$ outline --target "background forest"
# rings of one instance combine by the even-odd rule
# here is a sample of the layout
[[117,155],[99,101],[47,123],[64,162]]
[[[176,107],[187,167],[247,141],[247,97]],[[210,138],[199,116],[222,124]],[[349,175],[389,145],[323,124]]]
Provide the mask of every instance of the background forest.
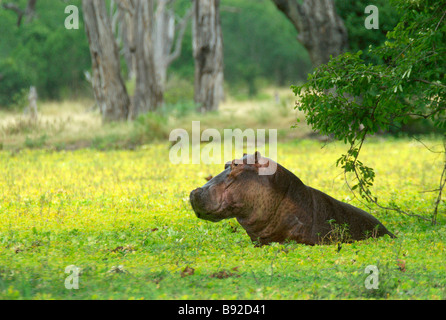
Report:
[[[63,23],[68,14],[63,13],[67,4],[63,1],[38,0],[36,12],[37,17],[30,23],[17,27],[17,15],[11,10],[0,10],[0,27],[2,34],[0,41],[0,73],[2,77],[0,89],[0,105],[4,108],[11,108],[18,104],[31,85],[36,86],[40,99],[74,99],[85,96],[92,97],[91,85],[85,79],[85,71],[91,71],[91,64],[87,38],[80,22],[81,30],[67,30]],[[311,69],[311,63],[305,49],[296,39],[296,32],[292,25],[275,6],[270,0],[222,0],[220,10],[224,44],[224,68],[225,84],[231,93],[237,96],[257,95],[260,89],[270,85],[286,87],[304,81]],[[336,0],[336,7],[339,14],[344,20],[349,33],[349,43],[352,50],[367,49],[370,44],[377,45],[384,41],[386,32],[394,27],[398,21],[398,14],[385,0],[374,1],[380,8],[381,29],[372,32],[362,27],[364,23],[364,11],[367,1],[358,1]],[[167,92],[166,103],[176,103],[180,100],[193,100],[193,79],[194,73],[190,21],[183,40],[181,55],[170,67],[168,74],[171,88],[181,87],[181,98],[173,92]],[[176,14],[181,17],[190,5],[190,1],[177,1]],[[70,1],[82,10],[81,1]],[[15,1],[22,7],[26,7],[26,1]]]

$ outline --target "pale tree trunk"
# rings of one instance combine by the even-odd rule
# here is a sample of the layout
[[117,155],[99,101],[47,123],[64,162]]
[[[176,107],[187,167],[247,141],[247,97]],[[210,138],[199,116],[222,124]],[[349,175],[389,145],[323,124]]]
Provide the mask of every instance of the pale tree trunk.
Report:
[[[176,1],[172,0],[134,0],[135,4],[135,18],[133,19],[135,40],[136,84],[135,95],[133,101],[134,108],[132,111],[133,118],[142,113],[155,110],[163,104],[164,96],[163,98],[167,77],[167,70],[170,64],[181,55],[181,46],[187,24],[193,10],[189,10],[179,22],[175,24],[175,16],[173,10],[168,7]],[[155,9],[155,1],[157,5]]]
[[[156,0],[153,4],[153,7],[156,2],[156,11],[154,12],[152,30],[153,47],[152,48],[154,56],[156,72],[160,80],[160,84],[164,89],[167,77],[167,70],[170,64],[180,56],[185,30],[192,13],[190,8],[183,18],[176,22],[174,12],[171,7],[176,0]],[[123,54],[131,74],[136,72],[135,67],[135,25],[135,2],[139,0],[123,0],[118,3],[118,14],[119,28],[118,41],[122,43]],[[174,47],[175,34],[176,39]]]
[[118,50],[113,34],[110,19],[108,15],[104,1],[92,0],[83,0],[82,2],[85,26],[89,44],[92,61],[92,69],[93,73],[92,82],[96,100],[102,115],[103,122],[127,120],[130,106],[130,100],[121,75],[121,71]]
[[[165,88],[167,79],[167,70],[171,63],[181,55],[182,42],[187,24],[192,15],[192,8],[188,10],[182,19],[176,24],[174,10],[168,6],[173,4],[176,0],[158,0],[155,16],[155,21],[153,38],[155,44],[153,48],[154,52],[156,73],[163,91],[163,93]],[[176,41],[174,47],[175,34],[176,36]]]
[[135,13],[135,42],[136,74],[136,83],[135,92],[133,100],[133,107],[131,111],[131,118],[135,118],[139,114],[155,110],[163,104],[163,92],[155,71],[155,59],[153,47],[154,45],[153,33],[154,11],[154,4],[153,0],[136,0]]
[[135,0],[122,0],[117,2],[118,8],[117,12],[118,14],[119,31],[118,38],[122,47],[120,54],[123,56],[127,66],[128,72],[127,78],[132,79],[136,77],[136,60],[135,53],[136,49],[135,36],[135,28],[134,24],[135,14]]
[[272,0],[280,11],[282,11],[293,24],[298,32],[298,41],[304,45],[308,52],[314,67],[327,63],[330,58],[330,54],[334,57],[344,52],[348,49],[348,33],[342,20],[337,14],[333,0],[305,0],[301,1],[293,0]]
[[33,19],[35,16],[35,9],[37,0],[28,0],[27,6],[25,10],[26,22],[26,23],[30,23]]
[[155,110],[163,104],[163,93],[155,72],[155,58],[153,50],[154,41],[153,40],[153,27],[154,7],[153,0],[136,0],[135,21],[135,44],[136,48],[135,52],[136,62],[136,81],[135,94],[133,98],[133,109],[130,116],[133,118],[142,113]]
[[128,69],[128,79],[132,79],[136,77],[136,59],[134,54],[136,50],[135,39],[134,31],[130,31],[134,29],[130,21],[129,22],[130,17],[126,16],[125,18],[125,22],[122,27],[123,28],[122,33],[123,39],[123,53]]
[[155,66],[155,70],[163,92],[164,91],[167,75],[168,61],[168,57],[171,51],[175,33],[175,22],[173,10],[167,8],[167,3],[170,0],[158,0],[155,14],[153,35],[154,43],[153,49],[154,53],[154,58],[156,62]]
[[195,0],[194,4],[193,35],[193,48],[195,63],[195,101],[198,105],[201,112],[217,110],[220,102],[223,98],[224,94],[223,89],[223,45],[222,34],[219,10],[219,0]]
[[36,88],[33,86],[31,86],[30,89],[28,97],[29,104],[28,107],[28,111],[31,121],[36,122],[38,118],[37,99],[38,97]]

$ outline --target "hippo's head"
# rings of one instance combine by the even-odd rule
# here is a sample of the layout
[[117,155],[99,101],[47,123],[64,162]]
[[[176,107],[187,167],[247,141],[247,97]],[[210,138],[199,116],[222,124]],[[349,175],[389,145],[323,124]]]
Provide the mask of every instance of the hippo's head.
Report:
[[190,195],[190,200],[192,207],[198,218],[215,222],[229,218],[243,218],[248,216],[260,199],[267,199],[272,192],[271,178],[272,180],[274,175],[265,175],[259,174],[259,170],[270,167],[272,160],[261,156],[258,151],[253,155],[244,155],[242,159],[236,159],[231,162],[226,163],[223,172],[213,178],[202,187],[192,191]]

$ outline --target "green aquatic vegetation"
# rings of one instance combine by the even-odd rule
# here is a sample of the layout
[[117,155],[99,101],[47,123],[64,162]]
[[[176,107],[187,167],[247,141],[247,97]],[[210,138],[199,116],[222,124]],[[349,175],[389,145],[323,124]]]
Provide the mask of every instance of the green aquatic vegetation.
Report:
[[[377,217],[397,238],[385,237],[350,243],[331,242],[325,245],[309,246],[293,243],[255,247],[235,220],[213,223],[197,219],[189,203],[189,192],[205,183],[208,175],[215,175],[223,169],[223,165],[174,165],[169,162],[169,145],[155,144],[132,150],[54,152],[43,150],[24,150],[19,153],[0,152],[0,299],[444,299],[446,295],[446,251],[445,202],[440,203],[438,224],[433,226],[429,222],[372,207],[368,208],[353,196],[345,184],[341,169],[335,166],[336,159],[343,146],[337,143],[322,146],[318,141],[297,141],[279,144],[278,161],[301,179],[304,183],[368,211]],[[423,192],[435,188],[443,160],[418,143],[404,140],[370,140],[363,151],[363,156],[376,170],[374,192],[387,201],[394,201],[422,215],[429,213],[435,200],[435,193]],[[369,275],[364,271],[371,264],[379,269],[378,288],[367,289],[365,283]],[[345,236],[348,231],[340,226],[339,235]],[[441,143],[432,139],[431,144]]]

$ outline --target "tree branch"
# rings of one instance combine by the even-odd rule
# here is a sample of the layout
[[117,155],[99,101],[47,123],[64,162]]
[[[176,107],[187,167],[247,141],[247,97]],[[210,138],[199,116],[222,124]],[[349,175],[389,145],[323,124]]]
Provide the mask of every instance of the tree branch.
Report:
[[444,85],[440,83],[431,82],[423,79],[415,78],[414,77],[413,81],[421,82],[424,83],[440,87],[445,88],[446,88],[446,85]]
[[18,27],[22,24],[21,23],[23,16],[26,13],[20,8],[19,8],[17,4],[11,3],[3,3],[2,6],[5,10],[9,10],[14,11],[17,15],[17,25]]
[[446,14],[446,10],[445,10],[436,27],[434,31],[437,31],[439,26],[440,26],[440,25]]
[[17,15],[17,26],[20,27],[22,20],[25,15],[26,19],[26,23],[30,23],[35,15],[35,8],[37,0],[29,0],[27,4],[27,6],[25,10],[21,9],[17,4],[13,3],[3,3],[2,6],[5,10],[10,10],[16,13]]
[[182,20],[180,21],[179,26],[179,30],[174,49],[174,51],[168,56],[167,61],[167,65],[170,65],[174,60],[178,59],[181,53],[182,45],[182,41],[184,37],[185,31],[189,20],[192,16],[193,12],[192,7],[191,7],[184,16]]
[[[420,143],[428,150],[433,153],[442,154],[440,153],[445,153],[446,151],[440,151],[433,150],[433,149],[429,147],[423,142],[418,138],[416,137],[412,137],[412,138]],[[446,150],[446,143],[445,145],[445,150]]]
[[128,13],[133,17],[135,13],[135,8],[134,4],[132,0],[122,0],[117,2],[119,9]]
[[444,165],[443,170],[440,179],[438,196],[435,203],[435,208],[433,214],[432,224],[436,224],[437,223],[437,219],[438,207],[441,201],[442,196],[442,192],[446,184],[446,136],[445,134],[443,141],[443,142],[445,157]]
[[[358,181],[358,186],[361,192],[361,196],[378,207],[385,210],[392,210],[404,215],[418,218],[423,220],[430,221],[429,219],[425,217],[411,212],[407,212],[403,210],[396,206],[384,206],[379,203],[376,197],[372,197],[370,190],[366,187],[364,187],[364,179],[361,178],[356,166],[358,157],[363,145],[364,140],[365,141],[368,128],[366,128],[363,134],[360,138],[359,146],[356,153],[354,157],[353,165],[352,169],[355,176]],[[348,188],[352,193],[355,198],[371,210],[371,208],[361,201],[356,195],[353,189],[348,182],[347,175],[347,171],[344,167],[344,178]],[[351,144],[350,149],[348,153],[351,157],[351,152],[355,147],[356,138]],[[441,198],[441,191],[445,184],[444,181],[442,185],[440,182],[440,193],[439,198]],[[372,117],[379,103],[377,102],[372,112]],[[442,173],[444,174],[446,170],[446,161],[445,163],[445,169]],[[438,199],[436,209],[438,206],[439,201]],[[443,176],[442,174],[441,182],[443,181]],[[436,216],[436,211],[435,209],[434,217]],[[446,147],[446,141],[445,143],[445,149]],[[434,218],[431,221],[434,222]]]
[[302,31],[303,27],[301,20],[302,20],[301,5],[295,0],[272,0],[276,6],[293,24],[299,33]]

